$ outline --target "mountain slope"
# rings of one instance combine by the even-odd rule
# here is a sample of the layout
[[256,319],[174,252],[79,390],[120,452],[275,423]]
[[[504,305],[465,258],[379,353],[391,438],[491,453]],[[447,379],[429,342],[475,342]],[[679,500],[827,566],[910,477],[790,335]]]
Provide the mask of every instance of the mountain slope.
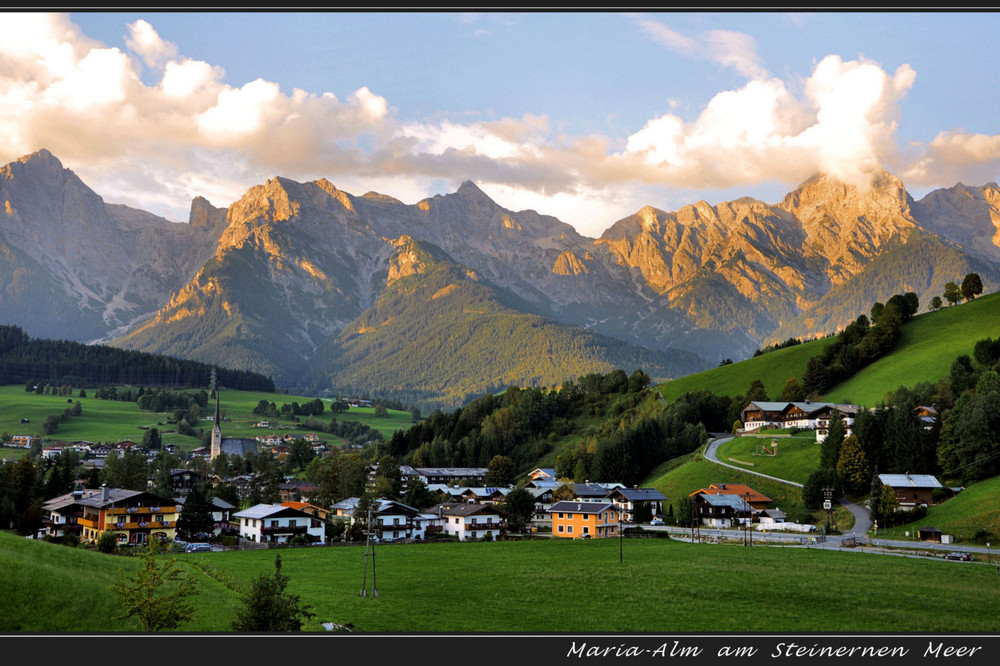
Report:
[[0,272],[6,280],[0,304],[0,322],[21,324],[34,336],[86,340],[103,336],[113,328],[127,324],[161,305],[173,291],[183,286],[211,254],[221,228],[216,217],[208,216],[197,224],[177,224],[125,206],[109,206],[51,154],[43,150],[0,168]]
[[[653,352],[532,314],[519,298],[488,283],[474,271],[433,254],[438,249],[403,236],[391,266],[389,286],[375,304],[345,328],[327,354],[330,360],[329,382],[332,386],[402,396],[447,405],[460,404],[469,398],[515,385],[556,386],[569,379],[596,372],[605,373],[617,368],[641,368],[655,378],[678,376],[703,367],[703,362],[694,354]],[[399,270],[400,258],[406,257],[406,270]]]

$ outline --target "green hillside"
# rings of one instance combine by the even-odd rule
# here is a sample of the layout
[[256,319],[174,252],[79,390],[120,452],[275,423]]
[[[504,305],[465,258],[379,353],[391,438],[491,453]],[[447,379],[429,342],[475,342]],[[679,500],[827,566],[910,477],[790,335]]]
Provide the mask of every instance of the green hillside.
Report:
[[[317,613],[304,629],[324,633],[322,622],[350,623],[360,632],[487,632],[868,631],[1000,631],[1000,597],[994,593],[996,574],[993,567],[812,549],[707,545],[668,539],[627,539],[622,550],[617,539],[482,543],[409,544],[378,549],[378,598],[359,596],[365,559],[363,546],[281,549],[282,571],[290,580],[288,591]],[[0,562],[9,575],[0,580],[0,631],[136,631],[135,624],[114,619],[119,614],[108,588],[120,567],[132,572],[140,561],[0,534]],[[274,550],[176,555],[181,567],[196,574],[195,616],[180,631],[227,631],[240,603],[236,590],[259,574],[273,572]],[[864,590],[864,603],[843,591],[847,588]],[[595,593],[595,575],[600,581],[600,593]]]
[[976,342],[985,338],[997,338],[1000,334],[1000,293],[993,293],[969,302],[916,316],[902,327],[902,336],[895,350],[889,355],[869,365],[852,378],[835,387],[824,396],[827,401],[850,402],[871,406],[881,401],[885,393],[903,386],[911,387],[920,382],[934,382],[949,373],[950,366],[956,357],[963,354],[971,356]]
[[448,262],[431,263],[424,272],[397,279],[375,304],[346,328],[318,365],[329,370],[325,385],[353,391],[367,389],[411,403],[450,409],[471,399],[510,386],[555,386],[589,373],[606,373],[619,368],[629,372],[639,367],[655,379],[678,375],[703,367],[703,362],[690,353],[677,351],[655,352],[579,328],[563,325],[524,310],[513,296],[482,281],[465,268]]
[[753,380],[760,379],[769,395],[776,396],[780,394],[788,378],[792,376],[801,377],[805,370],[810,357],[820,354],[829,340],[823,339],[769,352],[752,358],[689,375],[661,384],[657,387],[669,403],[685,393],[698,390],[706,390],[721,396],[745,395]]
[[[877,405],[886,393],[902,386],[911,387],[921,382],[935,382],[947,374],[954,359],[961,354],[971,355],[976,341],[1000,336],[1000,293],[994,293],[962,304],[915,316],[902,326],[900,339],[892,352],[863,369],[850,379],[832,388],[823,397],[825,401],[854,403],[869,406]],[[760,378],[771,399],[780,399],[780,393],[789,377],[801,378],[810,357],[818,355],[830,339],[822,339],[773,351],[748,359],[663,383],[658,388],[668,403],[687,392],[703,389],[717,394],[730,396],[745,395],[752,381]]]

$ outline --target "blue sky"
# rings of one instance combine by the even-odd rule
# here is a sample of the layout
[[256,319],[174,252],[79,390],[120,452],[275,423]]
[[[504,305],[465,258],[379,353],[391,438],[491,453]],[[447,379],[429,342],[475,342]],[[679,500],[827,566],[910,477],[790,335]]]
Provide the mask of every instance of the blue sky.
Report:
[[473,180],[503,206],[555,215],[591,237],[647,204],[669,211],[702,199],[713,204],[747,194],[773,203],[815,172],[827,172],[860,185],[873,168],[883,167],[902,178],[914,196],[961,181],[973,186],[996,180],[1000,155],[997,72],[993,51],[1000,15],[992,13],[570,12],[493,13],[429,12],[301,13],[89,12],[64,15],[5,15],[0,23],[0,144],[5,162],[45,147],[109,201],[126,203],[184,221],[192,196],[204,195],[217,206],[227,206],[250,187],[276,175],[302,180],[325,177],[352,195],[376,190],[411,204],[426,196],[454,191],[463,180]]

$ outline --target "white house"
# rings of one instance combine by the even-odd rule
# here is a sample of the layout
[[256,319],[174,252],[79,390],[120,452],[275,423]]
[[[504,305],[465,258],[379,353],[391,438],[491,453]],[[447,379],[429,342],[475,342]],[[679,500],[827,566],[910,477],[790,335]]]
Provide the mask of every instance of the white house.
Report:
[[295,536],[305,536],[311,541],[323,543],[325,539],[325,528],[322,520],[298,509],[277,504],[258,504],[250,508],[233,514],[233,519],[237,521],[240,538],[261,543],[287,543]]
[[469,503],[458,503],[454,504],[440,504],[428,510],[437,514],[440,519],[439,523],[444,534],[455,536],[461,541],[478,540],[489,537],[496,539],[506,529],[506,525],[498,509],[492,505]]

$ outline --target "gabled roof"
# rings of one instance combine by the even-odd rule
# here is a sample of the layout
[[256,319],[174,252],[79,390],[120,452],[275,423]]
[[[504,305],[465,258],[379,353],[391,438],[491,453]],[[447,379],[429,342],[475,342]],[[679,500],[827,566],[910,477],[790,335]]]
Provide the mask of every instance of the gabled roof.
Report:
[[311,516],[298,509],[278,504],[267,504],[261,503],[232,515],[236,518],[262,519],[279,516],[298,516],[312,518]]
[[467,503],[466,502],[453,504],[440,504],[427,510],[430,512],[437,512],[441,515],[462,516],[468,516],[485,513],[493,515],[499,515],[499,510],[494,506],[475,503]]
[[918,488],[937,488],[942,487],[941,483],[932,475],[914,474],[879,474],[879,478],[882,484],[895,488],[903,487]]
[[611,494],[611,490],[601,484],[593,483],[586,483],[580,484],[578,483],[573,485],[574,494],[578,497],[587,497],[602,498],[607,497]]
[[658,490],[654,488],[617,488],[612,491],[612,496],[619,495],[625,499],[632,502],[643,501],[665,501],[667,498]]
[[756,502],[760,503],[765,502],[771,502],[772,500],[763,494],[744,484],[732,483],[715,483],[710,485],[708,489],[700,489],[690,494],[719,495],[737,495],[744,498],[748,498],[751,503]]
[[727,506],[739,511],[744,512],[753,511],[752,507],[741,497],[737,495],[715,494],[702,494],[700,496],[703,501],[712,506],[723,507]]
[[565,500],[554,503],[548,510],[548,513],[565,513],[588,514],[597,514],[607,510],[612,510],[617,511],[617,507],[608,502],[583,502]]

